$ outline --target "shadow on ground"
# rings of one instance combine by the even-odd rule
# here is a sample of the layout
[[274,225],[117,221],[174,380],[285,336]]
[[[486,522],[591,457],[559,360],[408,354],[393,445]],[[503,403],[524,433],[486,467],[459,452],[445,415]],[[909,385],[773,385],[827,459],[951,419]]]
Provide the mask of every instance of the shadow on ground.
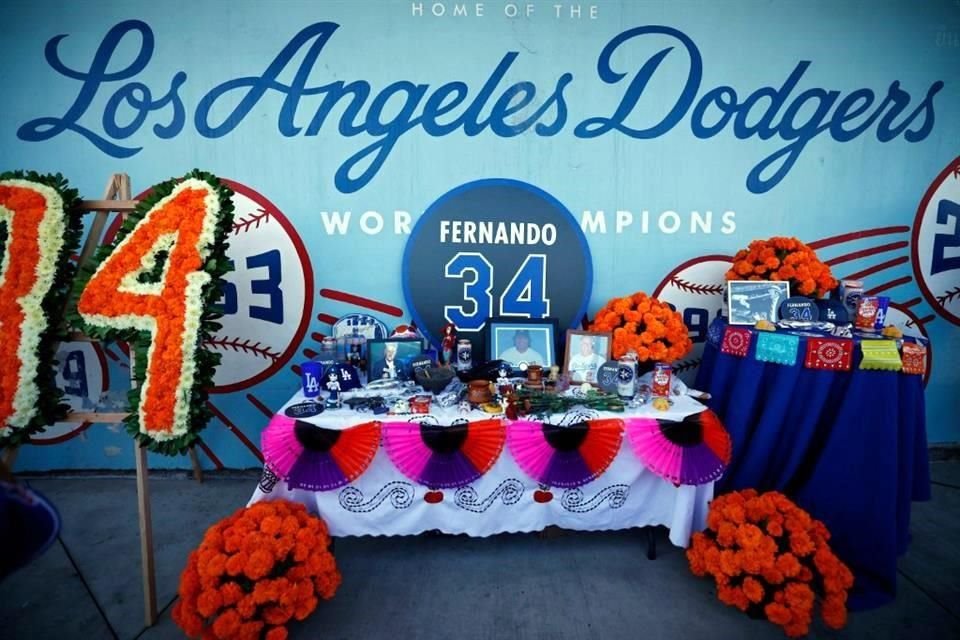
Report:
[[[322,604],[305,623],[291,625],[291,638],[418,640],[422,638],[562,640],[588,638],[698,639],[785,638],[772,624],[752,620],[717,601],[709,582],[690,575],[681,549],[670,546],[663,529],[658,532],[658,559],[649,562],[645,555],[645,536],[639,530],[612,533],[518,534],[475,539],[459,536],[342,539],[337,542],[337,559],[345,580],[335,599]],[[151,481],[159,601],[164,610],[156,626],[144,629],[140,577],[135,484],[132,478],[40,478],[29,481],[57,505],[65,522],[60,542],[39,560],[0,583],[0,636],[7,639],[162,639],[183,637],[169,617],[179,573],[207,526],[246,503],[257,481],[253,478],[211,478],[201,484],[186,479],[158,478]],[[933,463],[933,501],[914,505],[911,550],[900,562],[899,592],[895,603],[872,611],[854,613],[843,632],[831,632],[818,624],[810,637],[881,639],[960,638],[960,552],[954,542],[960,538],[960,462]]]

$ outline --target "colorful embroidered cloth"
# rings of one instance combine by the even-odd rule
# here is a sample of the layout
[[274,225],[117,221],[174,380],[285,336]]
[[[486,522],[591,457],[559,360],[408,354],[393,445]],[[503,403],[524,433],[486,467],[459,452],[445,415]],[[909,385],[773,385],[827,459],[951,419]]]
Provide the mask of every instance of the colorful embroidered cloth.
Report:
[[728,326],[725,332],[721,348],[721,352],[742,357],[746,357],[748,353],[752,337],[752,333],[750,329],[743,327]]
[[765,332],[759,332],[756,350],[756,359],[791,366],[796,363],[799,344],[799,337],[794,335]]
[[902,347],[902,372],[908,374],[925,375],[926,371],[927,349],[922,345],[914,343],[905,342]]
[[853,341],[848,339],[832,338],[816,338],[812,337],[807,339],[807,350],[804,364],[808,368],[841,371],[849,371],[851,367],[853,350]]
[[860,366],[861,369],[874,370],[882,370],[899,371],[902,365],[897,347],[896,341],[892,340],[865,340],[860,344],[863,357]]

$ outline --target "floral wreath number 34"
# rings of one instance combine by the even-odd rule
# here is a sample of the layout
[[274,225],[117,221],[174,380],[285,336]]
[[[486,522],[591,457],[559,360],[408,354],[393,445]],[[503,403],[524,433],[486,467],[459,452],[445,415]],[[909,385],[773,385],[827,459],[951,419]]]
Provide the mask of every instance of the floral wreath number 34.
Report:
[[91,265],[82,269],[73,289],[77,298],[75,322],[92,338],[128,341],[137,356],[134,375],[139,387],[130,392],[130,414],[126,420],[127,430],[152,451],[169,455],[181,454],[195,442],[211,415],[205,403],[220,356],[202,346],[220,327],[214,305],[220,296],[223,275],[230,269],[226,239],[233,221],[232,192],[214,176],[195,170],[185,176],[156,185],[124,222],[113,243],[100,247]]

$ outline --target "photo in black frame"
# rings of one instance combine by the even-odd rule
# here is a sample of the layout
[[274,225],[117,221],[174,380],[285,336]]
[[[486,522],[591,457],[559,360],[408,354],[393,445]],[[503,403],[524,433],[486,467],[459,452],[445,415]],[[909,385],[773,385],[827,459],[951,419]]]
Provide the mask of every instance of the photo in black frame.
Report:
[[508,317],[495,317],[488,320],[484,329],[487,360],[503,360],[509,363],[515,371],[525,371],[528,365],[537,364],[547,368],[559,363],[557,344],[558,336],[558,322],[556,318],[531,319]]
[[412,364],[423,352],[423,342],[418,339],[394,338],[392,339],[379,339],[367,341],[367,370],[368,382],[383,379],[399,379],[403,380],[412,379]]

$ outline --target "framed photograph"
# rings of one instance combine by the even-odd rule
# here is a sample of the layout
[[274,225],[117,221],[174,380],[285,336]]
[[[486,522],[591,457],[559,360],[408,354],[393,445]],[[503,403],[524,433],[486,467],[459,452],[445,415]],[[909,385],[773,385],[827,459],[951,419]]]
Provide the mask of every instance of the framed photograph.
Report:
[[729,314],[729,324],[734,325],[752,325],[761,320],[766,320],[775,324],[778,319],[778,310],[781,303],[790,297],[788,282],[778,281],[728,281],[727,290]]
[[505,317],[496,317],[488,320],[485,329],[486,356],[488,360],[500,359],[510,363],[515,370],[525,371],[528,365],[537,364],[547,368],[558,363],[556,344],[558,329],[558,322],[554,317],[534,320]]
[[413,375],[412,370],[413,363],[422,355],[423,342],[418,339],[408,339],[394,338],[392,339],[377,339],[367,341],[367,371],[368,381],[384,379],[411,379]]
[[567,330],[566,335],[566,343],[564,363],[564,372],[568,374],[571,383],[577,384],[588,383],[598,387],[598,370],[610,357],[612,349],[612,333],[592,332],[581,330]]

